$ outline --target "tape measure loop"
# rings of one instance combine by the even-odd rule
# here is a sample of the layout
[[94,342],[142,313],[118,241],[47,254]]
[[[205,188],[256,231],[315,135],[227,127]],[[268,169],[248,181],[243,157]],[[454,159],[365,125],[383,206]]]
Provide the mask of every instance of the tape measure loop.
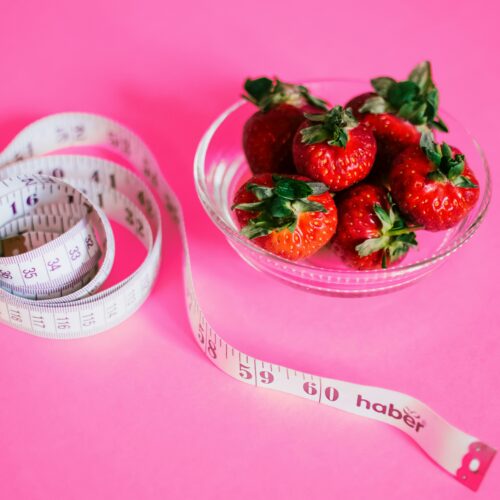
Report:
[[[138,174],[145,176],[154,185],[157,179],[158,166],[146,146],[134,134],[115,123],[95,116],[64,114],[46,118],[29,126],[21,132],[0,156],[0,237],[2,241],[0,261],[0,320],[29,333],[51,338],[72,338],[95,334],[121,322],[136,310],[149,294],[158,270],[161,250],[161,212],[151,190]],[[111,270],[115,254],[115,243],[109,219],[124,225],[140,240],[147,250],[146,257],[136,270],[122,281],[106,289],[101,289]],[[73,145],[86,146],[104,146],[120,153],[132,163],[140,158],[146,171],[126,169],[114,162],[93,156],[51,153]]]

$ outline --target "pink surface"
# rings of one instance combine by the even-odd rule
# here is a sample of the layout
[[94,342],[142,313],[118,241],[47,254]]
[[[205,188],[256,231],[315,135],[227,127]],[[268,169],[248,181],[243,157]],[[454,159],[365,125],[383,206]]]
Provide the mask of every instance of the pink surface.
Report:
[[[402,77],[420,59],[432,59],[444,106],[469,127],[486,150],[494,175],[499,160],[497,92],[500,79],[498,14],[493,1],[412,3],[380,1],[367,6],[357,2],[255,2],[244,5],[234,2],[88,1],[84,2],[10,2],[2,6],[0,29],[2,72],[0,80],[0,141],[3,147],[21,127],[46,114],[73,110],[96,112],[115,118],[136,130],[153,149],[186,209],[196,278],[202,304],[215,327],[234,345],[257,357],[328,376],[398,390],[420,398],[459,427],[496,447],[500,445],[498,386],[500,346],[498,338],[500,318],[499,298],[500,202],[495,197],[485,223],[470,243],[424,281],[394,294],[358,300],[324,298],[288,288],[258,274],[241,261],[209,221],[197,201],[192,182],[192,160],[199,137],[216,115],[235,100],[246,75],[277,74],[286,79],[344,76],[367,78],[385,73]],[[0,499],[288,498],[428,498],[470,498],[473,494],[433,465],[406,436],[386,426],[272,391],[258,390],[234,381],[215,369],[198,350],[190,334],[183,301],[178,236],[168,238],[160,278],[150,299],[134,317],[111,332],[85,340],[58,342],[38,339],[1,326],[0,340]],[[500,477],[498,461],[493,464],[477,498],[498,498]]]

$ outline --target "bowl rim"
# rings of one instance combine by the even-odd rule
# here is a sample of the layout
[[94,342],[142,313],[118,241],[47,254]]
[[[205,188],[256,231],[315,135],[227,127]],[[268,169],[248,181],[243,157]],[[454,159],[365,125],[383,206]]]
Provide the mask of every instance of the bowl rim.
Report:
[[[245,104],[250,104],[246,100],[240,99],[220,114],[211,124],[201,138],[197,147],[194,159],[194,177],[197,194],[205,210],[211,219],[223,234],[234,241],[263,256],[281,262],[286,265],[301,268],[305,271],[314,271],[347,275],[353,273],[367,275],[396,275],[419,270],[443,259],[454,252],[470,239],[483,221],[491,200],[491,172],[488,161],[482,148],[476,139],[464,125],[447,111],[441,109],[441,113],[446,115],[458,123],[471,141],[481,158],[485,174],[485,185],[480,191],[478,213],[465,230],[453,243],[442,251],[424,259],[407,265],[400,265],[383,269],[361,270],[346,267],[345,269],[335,269],[309,264],[304,261],[291,261],[271,253],[256,245],[232,228],[212,206],[205,181],[204,167],[207,153],[211,140],[222,123],[233,113]],[[329,83],[347,83],[366,84],[367,82],[360,79],[339,77],[334,79],[328,78],[309,80],[302,83],[304,86]]]

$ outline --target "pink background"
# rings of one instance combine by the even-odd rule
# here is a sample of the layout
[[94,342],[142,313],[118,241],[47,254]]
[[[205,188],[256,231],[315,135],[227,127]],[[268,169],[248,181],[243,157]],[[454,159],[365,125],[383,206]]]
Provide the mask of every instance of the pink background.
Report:
[[[248,354],[324,375],[395,389],[421,398],[454,424],[496,446],[500,445],[498,382],[500,374],[499,307],[500,200],[495,197],[484,225],[470,243],[435,273],[411,288],[386,296],[357,300],[328,299],[291,289],[258,274],[241,261],[209,221],[197,201],[192,182],[192,160],[198,140],[213,118],[239,96],[241,83],[247,75],[276,74],[286,79],[344,76],[367,78],[385,73],[403,78],[414,64],[428,57],[434,64],[444,106],[468,126],[485,148],[495,175],[500,156],[498,145],[498,90],[500,79],[498,12],[493,1],[348,2],[234,1],[191,2],[88,0],[84,2],[34,1],[3,2],[0,19],[0,142],[3,147],[22,126],[48,113],[75,110],[103,113],[132,127],[151,145],[187,212],[196,278],[203,306],[216,329]],[[390,427],[285,395],[246,386],[223,375],[204,358],[191,338],[182,299],[178,238],[171,238],[154,292],[138,314],[117,329],[93,338],[63,343],[43,340],[0,327],[0,498],[13,499],[302,498],[413,498],[417,499],[470,498],[472,493],[434,466],[409,439]],[[496,460],[477,497],[498,499],[500,468]]]

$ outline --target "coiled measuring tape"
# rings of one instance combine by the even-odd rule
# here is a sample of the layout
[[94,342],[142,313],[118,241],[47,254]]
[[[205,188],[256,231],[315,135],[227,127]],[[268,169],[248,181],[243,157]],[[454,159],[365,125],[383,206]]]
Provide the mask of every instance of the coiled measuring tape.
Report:
[[[197,344],[211,361],[225,373],[247,384],[281,391],[392,425],[407,434],[440,466],[469,488],[477,490],[495,454],[492,447],[452,426],[422,402],[399,392],[316,376],[259,360],[245,354],[228,344],[208,324],[197,300],[190,265],[186,231],[179,203],[166,182],[154,157],[145,144],[127,128],[102,117],[86,114],[58,114],[33,122],[17,136],[0,156],[0,321],[32,334],[48,338],[69,339],[95,334],[114,326],[132,314],[148,296],[158,271],[162,239],[161,214],[157,198],[178,225],[183,240],[185,289],[190,321]],[[112,229],[108,217],[128,227],[147,249],[147,255],[136,271],[122,281],[104,290],[100,290],[112,267],[115,247]],[[99,146],[109,148],[125,157],[137,172],[126,169],[116,163],[92,156],[48,154],[73,146]]]

